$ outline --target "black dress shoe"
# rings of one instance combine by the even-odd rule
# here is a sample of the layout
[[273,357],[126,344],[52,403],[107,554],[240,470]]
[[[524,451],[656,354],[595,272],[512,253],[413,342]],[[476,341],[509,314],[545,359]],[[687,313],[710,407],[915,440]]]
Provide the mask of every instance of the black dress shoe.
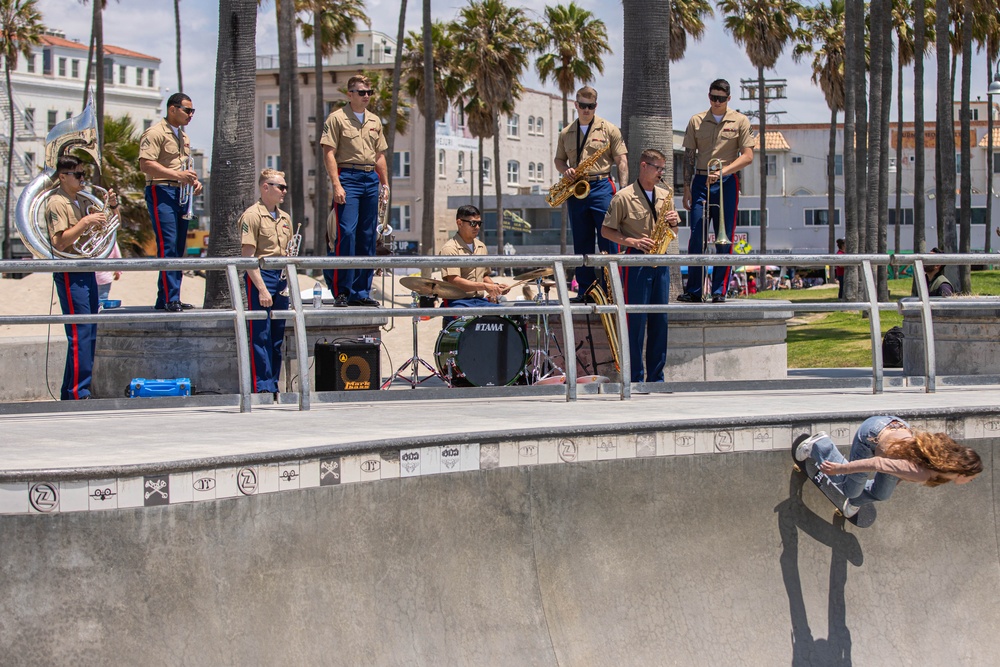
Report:
[[182,312],[183,308],[181,302],[177,301],[171,301],[166,304],[166,310],[169,312]]
[[712,297],[712,303],[725,303],[726,301],[726,296],[722,294],[714,294]]
[[702,303],[702,298],[699,294],[695,294],[684,292],[677,296],[677,301],[681,302],[690,303]]
[[184,310],[189,310],[194,308],[195,307],[191,304],[183,302],[180,302],[181,308]]
[[369,307],[381,307],[380,302],[374,299],[370,298],[366,298],[359,300],[359,305]]
[[347,295],[341,294],[336,297],[334,303],[334,307],[348,307],[349,303]]
[[572,304],[582,304],[586,302],[586,295],[577,295],[579,296],[572,297],[568,300]]

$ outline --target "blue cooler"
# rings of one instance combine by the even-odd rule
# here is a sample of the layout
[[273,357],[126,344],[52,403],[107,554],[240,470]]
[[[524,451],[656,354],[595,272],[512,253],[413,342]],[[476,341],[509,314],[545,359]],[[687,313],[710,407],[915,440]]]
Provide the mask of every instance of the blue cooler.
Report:
[[161,379],[134,378],[130,383],[128,393],[129,398],[140,397],[164,397],[191,396],[191,378]]

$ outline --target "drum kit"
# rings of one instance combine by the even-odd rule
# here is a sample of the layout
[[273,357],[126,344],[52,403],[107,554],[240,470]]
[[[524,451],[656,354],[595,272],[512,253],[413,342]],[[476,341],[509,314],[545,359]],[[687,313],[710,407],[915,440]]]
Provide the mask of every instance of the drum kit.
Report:
[[[414,388],[437,376],[450,387],[470,387],[507,386],[517,384],[551,384],[565,375],[550,354],[550,344],[558,345],[554,333],[549,326],[549,315],[525,315],[508,316],[476,316],[455,318],[442,329],[435,344],[433,366],[418,355],[418,317],[413,317],[413,354],[381,386],[386,389],[398,378]],[[411,290],[411,308],[419,307],[420,297],[448,299],[469,298],[469,294],[449,282],[415,276],[400,278],[400,284]],[[548,299],[550,289],[555,286],[555,281],[545,280],[553,274],[552,268],[525,272],[514,277],[515,282],[506,289],[534,281],[539,288],[534,300],[526,303],[542,305],[554,303]],[[421,379],[419,375],[421,367],[431,374]],[[529,328],[533,336],[534,346],[529,346]]]

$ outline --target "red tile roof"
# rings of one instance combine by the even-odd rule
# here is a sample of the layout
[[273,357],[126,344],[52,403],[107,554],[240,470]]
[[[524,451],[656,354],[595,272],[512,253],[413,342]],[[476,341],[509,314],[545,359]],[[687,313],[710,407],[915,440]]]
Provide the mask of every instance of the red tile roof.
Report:
[[[41,35],[41,41],[42,45],[55,46],[88,51],[90,46],[53,35]],[[106,55],[117,55],[131,57],[153,61],[160,62],[159,58],[126,49],[114,45],[104,44],[104,50]]]

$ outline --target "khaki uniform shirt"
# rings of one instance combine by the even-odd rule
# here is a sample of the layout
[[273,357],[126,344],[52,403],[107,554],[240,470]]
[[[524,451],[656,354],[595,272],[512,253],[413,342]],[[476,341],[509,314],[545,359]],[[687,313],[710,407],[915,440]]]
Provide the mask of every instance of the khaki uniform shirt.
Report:
[[258,258],[265,257],[279,257],[286,256],[287,247],[293,233],[289,214],[279,208],[277,220],[272,216],[261,200],[247,209],[240,218],[240,227],[242,231],[242,244],[255,246],[254,256]]
[[558,139],[555,158],[566,161],[569,167],[574,168],[581,162],[600,150],[606,145],[610,144],[608,149],[588,172],[588,175],[608,175],[616,157],[627,154],[627,148],[622,138],[620,130],[611,123],[595,115],[588,132],[583,147],[582,156],[578,154],[577,148],[579,128],[579,119],[571,123],[561,131]]
[[85,215],[85,207],[89,202],[79,202],[73,198],[60,187],[46,201],[46,220],[51,241],[54,245],[56,235],[67,230],[81,220]]
[[[166,119],[162,119],[160,123],[152,126],[143,133],[140,140],[140,149],[139,158],[154,161],[166,168],[176,170],[182,170],[185,166],[185,160],[191,155],[190,142],[188,137],[182,128],[178,128],[179,132],[176,136]],[[147,177],[146,184],[153,182],[163,182],[163,178],[152,181]]]
[[[488,255],[487,246],[477,237],[473,242],[473,248],[472,252],[457,232],[456,234],[443,245],[439,254],[443,256],[459,256]],[[483,282],[489,270],[485,266],[469,267],[453,267],[443,267],[441,271],[443,277],[452,276],[460,277],[473,282]],[[485,291],[480,290],[469,296],[485,297]]]
[[[652,235],[655,218],[645,194],[640,184],[636,181],[630,186],[619,191],[612,199],[602,226],[617,230],[628,238],[639,238]],[[665,188],[655,187],[654,190],[656,215],[659,215],[670,194]]]
[[683,144],[685,149],[695,149],[697,153],[696,169],[706,171],[711,160],[720,158],[725,166],[736,160],[745,148],[752,147],[754,142],[749,119],[744,115],[729,108],[720,123],[716,123],[711,110],[692,116],[688,124]]
[[363,123],[359,122],[357,117],[348,105],[331,113],[326,119],[320,143],[333,149],[336,162],[341,166],[353,164],[374,166],[378,155],[386,150],[388,146],[383,133],[382,121],[374,114],[366,109]]

